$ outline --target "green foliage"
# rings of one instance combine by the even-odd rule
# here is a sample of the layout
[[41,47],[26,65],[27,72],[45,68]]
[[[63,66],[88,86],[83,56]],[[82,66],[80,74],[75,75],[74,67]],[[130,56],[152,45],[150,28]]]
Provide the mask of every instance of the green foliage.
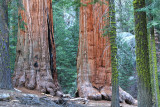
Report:
[[10,3],[8,10],[9,28],[9,48],[10,62],[11,70],[13,74],[15,62],[16,52],[17,36],[18,28],[18,0],[12,0]]
[[[121,88],[130,93],[133,95],[134,91],[136,91],[136,87],[134,87],[133,86],[137,85],[136,84],[137,79],[136,76],[137,76],[136,71],[136,63],[135,46],[135,36],[130,33],[126,32],[121,32],[123,33],[118,33],[117,36],[117,40],[116,38],[118,50],[117,53],[118,64],[119,78],[119,83],[121,87]],[[134,88],[132,91],[130,87],[132,87]],[[133,96],[136,97],[136,95]]]
[[133,8],[133,4],[132,1],[134,0],[116,0],[116,16],[117,28],[117,32],[127,32],[134,33],[134,17],[133,10],[134,12]]
[[54,31],[56,47],[56,59],[58,75],[58,79],[64,93],[68,93],[72,95],[74,95],[77,86],[76,85],[77,71],[76,64],[76,60],[78,47],[79,29],[78,12],[73,9],[76,9],[76,6],[74,5],[70,7],[73,3],[69,1],[65,0],[64,2],[63,0],[57,1],[54,0],[53,3],[53,11],[54,27]]
[[147,2],[148,5],[147,5],[143,8],[138,9],[137,11],[142,11],[146,12],[148,17],[150,16],[150,15],[154,17],[153,20],[148,20],[147,28],[148,27],[149,28],[153,27],[153,26],[159,30],[160,33],[160,14],[159,16],[160,10],[160,4],[159,0],[153,0],[153,2],[149,3],[151,0],[148,0],[148,4]]
[[21,29],[21,30],[25,31],[25,27],[26,23],[22,20],[22,17],[20,13],[18,16],[19,23],[18,24]]
[[70,7],[74,7],[78,12],[78,7],[82,6],[81,5],[80,0],[71,0],[73,1],[69,0],[52,0],[52,2],[54,5],[53,4],[54,8],[62,9],[61,10],[65,9],[69,9]]

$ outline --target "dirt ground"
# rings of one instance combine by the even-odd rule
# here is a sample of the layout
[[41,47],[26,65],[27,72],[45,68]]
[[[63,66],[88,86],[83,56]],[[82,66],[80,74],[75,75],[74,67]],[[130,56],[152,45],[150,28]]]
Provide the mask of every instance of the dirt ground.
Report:
[[[59,103],[56,104],[56,100],[58,103],[60,100],[60,98],[58,97],[47,95],[34,90],[30,90],[23,88],[19,88],[17,89],[21,91],[21,92],[10,90],[0,90],[0,94],[3,93],[8,93],[11,97],[7,100],[4,101],[0,101],[0,107],[110,107],[111,102],[109,101],[104,100],[100,101],[87,100],[87,103],[86,101],[84,105],[84,101],[68,101],[68,100],[65,102],[64,100],[65,104],[67,102],[68,103],[64,105],[62,104],[59,105]],[[120,103],[121,107],[136,107],[138,106],[129,105],[124,103]],[[30,100],[30,95],[31,95],[33,101]],[[30,101],[32,102],[30,104],[29,100]],[[35,99],[38,98],[38,100]],[[38,103],[35,103],[36,102]],[[55,103],[52,103],[53,102]]]

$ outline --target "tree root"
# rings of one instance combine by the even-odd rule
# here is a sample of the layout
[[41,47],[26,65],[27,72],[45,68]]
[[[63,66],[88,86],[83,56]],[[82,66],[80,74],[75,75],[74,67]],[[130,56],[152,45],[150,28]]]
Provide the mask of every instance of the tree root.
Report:
[[[112,97],[112,88],[111,86],[107,86],[100,88],[102,89],[97,89],[94,87],[91,86],[93,85],[87,83],[83,84],[83,85],[79,87],[78,91],[78,95],[83,98],[87,98],[91,100],[106,100],[111,101]],[[137,100],[136,100],[128,93],[121,88],[119,86],[119,94],[120,98],[119,96],[120,103],[126,102],[125,103],[133,105],[137,105]]]
[[94,88],[93,88],[91,84],[87,83],[86,83],[82,85],[78,91],[79,91],[80,98],[81,97],[86,98],[94,100],[101,100],[102,98],[101,94]]
[[50,94],[54,96],[62,96],[63,93],[60,90],[59,85],[56,84],[59,84],[55,82],[51,76],[52,75],[48,72],[42,72],[44,71],[38,72],[39,71],[29,70],[31,71],[21,72],[16,72],[13,79],[13,85],[16,87],[24,87],[28,89],[33,90],[35,89],[43,93]]

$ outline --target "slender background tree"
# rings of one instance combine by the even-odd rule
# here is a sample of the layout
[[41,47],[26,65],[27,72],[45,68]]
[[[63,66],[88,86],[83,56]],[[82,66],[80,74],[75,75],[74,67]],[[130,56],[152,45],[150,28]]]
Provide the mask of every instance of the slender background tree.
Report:
[[10,67],[9,52],[9,38],[8,23],[8,0],[0,0],[0,88],[3,89],[11,89],[13,88],[11,82],[11,71]]
[[[152,96],[153,105],[154,107],[158,107],[160,106],[160,102],[159,87],[158,81],[157,66],[157,61],[156,50],[155,37],[154,26],[152,25],[153,26],[149,26],[149,36],[148,34],[149,38],[148,36],[149,42],[149,52],[150,66],[151,78],[152,90],[152,94],[153,98]],[[149,21],[153,21],[154,17],[153,17],[152,13],[149,13],[152,11],[145,11],[149,14],[147,14],[148,18]],[[153,1],[154,0],[148,0],[146,4],[147,6],[152,5]],[[146,7],[150,10],[152,9],[149,7],[150,8]]]
[[152,99],[151,82],[151,78],[149,62],[149,53],[148,44],[147,27],[146,16],[146,12],[141,12],[136,9],[139,9],[145,7],[145,0],[134,0],[133,2],[134,6],[134,10],[135,24],[135,28],[136,50],[136,66],[138,74],[138,105],[139,107],[143,107],[145,105],[147,107],[152,107]]
[[117,55],[117,51],[116,36],[116,26],[115,11],[115,2],[114,0],[110,0],[109,3],[109,7],[110,5],[109,9],[110,25],[111,31],[109,31],[110,40],[111,46],[111,59],[112,75],[112,98],[111,107],[120,107],[119,100],[119,82],[118,73],[117,66],[118,68],[117,62],[118,62],[116,57]]

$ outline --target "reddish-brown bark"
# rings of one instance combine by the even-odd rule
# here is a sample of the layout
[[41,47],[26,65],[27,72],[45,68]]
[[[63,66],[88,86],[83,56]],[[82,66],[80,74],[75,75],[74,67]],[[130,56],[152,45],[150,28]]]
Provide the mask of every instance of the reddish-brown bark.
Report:
[[102,99],[101,93],[102,94],[107,93],[103,91],[107,91],[111,94],[111,91],[109,87],[111,86],[111,55],[109,38],[106,36],[107,37],[102,37],[103,32],[102,31],[103,28],[105,24],[104,18],[107,17],[106,14],[109,10],[108,6],[97,3],[93,5],[89,4],[92,0],[81,0],[82,3],[87,4],[87,6],[81,6],[80,9],[80,28],[79,47],[77,61],[78,81],[78,91],[80,96],[83,97],[88,97],[91,99]]
[[[108,36],[102,37],[104,25],[108,23],[106,19],[107,19],[109,11],[109,3],[104,0],[102,1],[108,5],[97,3],[93,5],[89,3],[93,0],[81,0],[82,4],[87,4],[87,6],[81,6],[80,9],[80,26],[79,45],[78,49],[77,66],[77,72],[78,76],[77,79],[78,91],[78,95],[81,97],[86,97],[90,99],[99,100],[103,99],[110,100],[111,100],[112,93],[111,80],[111,48],[109,38]],[[120,88],[119,93],[120,91],[120,101],[125,101],[131,104],[135,104],[136,102],[131,95],[130,95],[124,91]]]
[[[19,15],[23,16],[19,20],[18,38],[17,45],[17,54],[16,58],[15,71],[13,79],[13,85],[17,87],[23,86],[29,89],[36,89],[40,91],[45,93],[49,93],[53,95],[59,95],[60,93],[59,89],[60,91],[59,85],[57,80],[56,59],[56,55],[54,39],[53,30],[53,25],[52,4],[52,0],[22,0],[22,5],[23,3],[24,9],[19,9]],[[23,20],[26,24],[24,24],[25,29],[19,28],[23,26],[19,25],[23,24]]]

